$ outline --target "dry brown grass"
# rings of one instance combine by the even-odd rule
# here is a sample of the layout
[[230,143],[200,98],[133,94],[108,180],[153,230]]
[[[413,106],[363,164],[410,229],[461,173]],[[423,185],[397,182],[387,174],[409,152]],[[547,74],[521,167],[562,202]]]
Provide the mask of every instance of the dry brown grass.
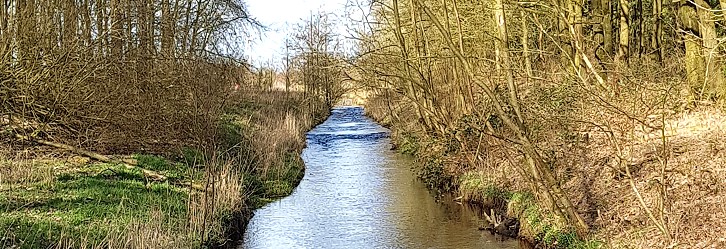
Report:
[[187,231],[188,235],[204,241],[225,239],[225,236],[231,224],[228,224],[230,215],[238,215],[246,209],[246,198],[243,185],[244,177],[239,170],[239,165],[233,164],[233,161],[211,161],[213,166],[209,168],[205,176],[204,185],[208,191],[203,193],[197,192],[190,192],[191,196],[188,202],[188,208]]
[[155,248],[194,248],[189,242],[190,238],[185,234],[181,234],[177,231],[173,229],[166,223],[171,221],[163,211],[157,210],[151,210],[148,219],[131,222],[127,226],[110,231],[100,243],[98,241],[85,236],[78,237],[78,234],[61,234],[58,243],[49,248],[58,249],[70,249],[77,248],[98,249],[102,248],[115,249],[120,249],[125,248],[132,249]]
[[[603,201],[604,205],[596,222],[602,229],[599,233],[608,238],[614,247],[626,247],[653,248],[675,246],[686,248],[720,248],[726,246],[723,232],[726,227],[726,211],[722,205],[726,199],[726,181],[722,178],[726,163],[726,144],[721,140],[726,134],[726,117],[716,108],[700,108],[669,117],[666,121],[666,135],[669,149],[666,153],[668,160],[665,166],[665,184],[667,188],[667,197],[661,197],[661,171],[663,164],[658,155],[662,150],[659,134],[639,132],[638,137],[634,139],[627,153],[629,158],[637,164],[632,165],[634,181],[648,208],[657,210],[663,205],[666,224],[675,240],[669,244],[667,238],[654,225],[644,211],[643,206],[638,204],[634,191],[616,170],[606,170],[602,177],[597,177],[594,185],[597,198]],[[598,149],[593,151],[595,155],[605,157],[616,153],[608,145],[595,145]],[[616,168],[617,161],[613,160],[606,163],[612,168]]]

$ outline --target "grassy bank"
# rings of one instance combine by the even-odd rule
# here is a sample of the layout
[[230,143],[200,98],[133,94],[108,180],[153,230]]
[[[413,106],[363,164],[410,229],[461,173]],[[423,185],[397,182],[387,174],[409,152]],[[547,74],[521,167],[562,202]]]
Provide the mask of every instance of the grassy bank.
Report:
[[[170,244],[181,246],[185,243],[200,243],[201,238],[185,232],[188,202],[190,198],[189,190],[163,182],[147,182],[144,175],[138,170],[130,170],[117,164],[95,163],[79,158],[62,159],[52,158],[26,161],[3,161],[2,169],[5,174],[0,195],[0,231],[2,231],[2,247],[40,248],[55,247],[65,248],[94,247],[115,247]],[[193,178],[192,171],[185,164],[178,164],[164,171],[181,179]],[[154,168],[155,165],[141,163],[142,167]],[[157,162],[167,162],[158,158]]]
[[556,217],[539,205],[534,195],[527,191],[518,191],[514,192],[504,188],[489,180],[480,172],[472,171],[463,174],[457,181],[458,193],[464,201],[480,204],[484,207],[494,211],[495,219],[501,219],[507,217],[516,219],[519,223],[518,237],[527,241],[539,248],[546,248],[589,249],[602,248],[603,243],[596,239],[590,239],[584,240],[577,235],[566,222]]
[[[116,155],[113,162],[101,162],[64,150],[27,141],[14,141],[3,147],[0,156],[0,248],[192,248],[230,245],[230,240],[239,238],[252,210],[278,198],[289,195],[303,176],[304,166],[299,155],[305,144],[304,133],[325,116],[326,112],[313,113],[297,109],[305,103],[298,93],[262,92],[238,97],[217,120],[220,125],[214,127],[216,140],[213,146],[202,148],[187,147],[159,155]],[[161,180],[150,177],[149,171],[162,175],[166,178]],[[127,161],[133,161],[135,165],[130,167]]]
[[417,162],[414,168],[419,178],[432,190],[456,194],[463,201],[482,206],[490,218],[501,221],[506,217],[516,219],[519,223],[518,238],[526,240],[537,248],[555,248],[582,249],[601,248],[603,243],[595,239],[584,240],[578,237],[568,224],[540,206],[532,193],[524,189],[515,189],[510,185],[505,185],[492,179],[490,174],[478,170],[464,171],[455,171],[451,164],[462,159],[448,154],[445,150],[442,141],[425,137],[411,132],[401,133],[394,132],[393,138],[400,153],[411,155],[415,157]]

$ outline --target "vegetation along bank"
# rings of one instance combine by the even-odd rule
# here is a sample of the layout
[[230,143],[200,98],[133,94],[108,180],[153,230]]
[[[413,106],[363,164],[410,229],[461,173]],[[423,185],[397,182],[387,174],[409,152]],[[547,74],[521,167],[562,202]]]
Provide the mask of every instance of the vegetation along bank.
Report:
[[721,208],[726,194],[724,135],[726,92],[723,43],[716,42],[724,37],[723,2],[685,1],[680,2],[587,0],[525,2],[521,1],[387,0],[370,4],[371,20],[358,38],[361,55],[356,61],[359,82],[369,90],[368,114],[391,127],[398,151],[417,156],[416,172],[433,189],[456,194],[465,200],[487,204],[497,211],[490,219],[496,223],[507,221],[504,216],[520,220],[519,236],[545,247],[576,248],[725,248],[726,210]]
[[240,238],[253,209],[291,193],[303,176],[304,166],[299,155],[305,144],[305,132],[324,120],[331,106],[340,94],[338,56],[327,43],[304,43],[304,39],[319,41],[329,30],[308,28],[321,23],[320,17],[302,22],[295,37],[297,46],[291,47],[284,76],[268,68],[255,67],[224,45],[249,35],[259,24],[252,20],[241,1],[122,1],[31,1],[11,0],[0,4],[0,106],[0,248],[176,248],[231,247]]

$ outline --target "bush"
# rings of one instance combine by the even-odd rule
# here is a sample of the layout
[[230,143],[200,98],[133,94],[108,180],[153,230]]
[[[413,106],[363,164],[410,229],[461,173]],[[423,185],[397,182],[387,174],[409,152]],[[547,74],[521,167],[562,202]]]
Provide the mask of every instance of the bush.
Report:
[[444,166],[440,158],[432,158],[425,161],[424,163],[414,167],[418,177],[420,178],[429,189],[435,190],[443,192],[448,192],[454,189],[453,177],[445,171]]

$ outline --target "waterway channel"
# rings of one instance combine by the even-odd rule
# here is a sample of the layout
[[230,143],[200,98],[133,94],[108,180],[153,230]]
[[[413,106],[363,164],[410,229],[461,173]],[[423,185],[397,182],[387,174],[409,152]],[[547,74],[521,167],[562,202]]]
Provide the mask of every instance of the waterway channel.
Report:
[[502,241],[486,232],[477,229],[485,224],[477,215],[475,208],[450,201],[443,201],[430,193],[416,178],[411,170],[412,160],[391,150],[389,131],[365,116],[362,107],[339,107],[334,109],[330,117],[307,134],[307,146],[302,155],[306,168],[305,175],[300,184],[291,195],[257,210],[249,224],[241,248],[245,249],[262,248],[482,248],[486,249],[519,248],[515,240]]

